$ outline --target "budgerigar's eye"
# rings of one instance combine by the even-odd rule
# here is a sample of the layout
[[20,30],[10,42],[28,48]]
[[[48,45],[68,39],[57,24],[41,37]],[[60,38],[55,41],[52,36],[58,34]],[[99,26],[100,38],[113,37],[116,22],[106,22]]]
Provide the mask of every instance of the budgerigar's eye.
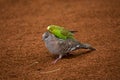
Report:
[[51,29],[50,27],[50,31],[53,31],[52,27]]

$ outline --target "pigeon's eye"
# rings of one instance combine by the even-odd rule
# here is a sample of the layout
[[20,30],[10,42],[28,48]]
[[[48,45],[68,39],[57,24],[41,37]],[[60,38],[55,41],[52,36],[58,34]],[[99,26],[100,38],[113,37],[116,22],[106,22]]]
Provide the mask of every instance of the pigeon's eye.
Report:
[[49,34],[47,32],[43,34],[42,37],[43,40],[47,39],[49,36]]
[[45,39],[48,38],[48,35],[45,35],[44,37]]

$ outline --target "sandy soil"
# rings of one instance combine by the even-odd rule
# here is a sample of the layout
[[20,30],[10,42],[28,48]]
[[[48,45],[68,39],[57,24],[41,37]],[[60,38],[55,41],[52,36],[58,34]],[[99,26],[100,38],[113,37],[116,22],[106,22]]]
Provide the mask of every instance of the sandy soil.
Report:
[[[120,78],[120,0],[0,0],[0,80],[119,80]],[[68,29],[73,30],[78,30],[78,33],[75,34],[75,36],[80,42],[89,43],[98,50],[91,52],[87,50],[78,50],[74,52],[72,56],[65,57],[59,61],[54,65],[50,63],[55,59],[48,51],[45,47],[43,42],[40,36],[46,31],[46,27],[51,24],[55,24],[63,26]]]

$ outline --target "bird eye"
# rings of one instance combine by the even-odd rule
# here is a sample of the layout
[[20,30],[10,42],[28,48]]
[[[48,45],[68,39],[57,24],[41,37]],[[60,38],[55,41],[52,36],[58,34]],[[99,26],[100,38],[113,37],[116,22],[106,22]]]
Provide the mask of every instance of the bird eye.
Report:
[[48,35],[45,35],[45,38],[48,38]]
[[47,32],[43,34],[42,37],[43,40],[47,39],[49,35],[48,34]]
[[48,30],[52,31],[55,29],[51,28]]

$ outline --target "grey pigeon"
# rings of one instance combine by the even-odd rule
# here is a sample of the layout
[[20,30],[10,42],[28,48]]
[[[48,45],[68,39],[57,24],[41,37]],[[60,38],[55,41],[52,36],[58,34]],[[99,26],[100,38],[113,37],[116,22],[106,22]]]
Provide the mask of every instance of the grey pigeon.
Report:
[[68,39],[66,40],[60,39],[55,36],[49,32],[48,31],[46,32],[42,35],[42,38],[45,43],[46,48],[53,54],[59,55],[59,57],[52,63],[55,63],[65,55],[70,52],[78,49],[87,49],[94,50],[96,49],[92,47],[88,44],[85,44],[81,43],[76,40],[72,39]]

